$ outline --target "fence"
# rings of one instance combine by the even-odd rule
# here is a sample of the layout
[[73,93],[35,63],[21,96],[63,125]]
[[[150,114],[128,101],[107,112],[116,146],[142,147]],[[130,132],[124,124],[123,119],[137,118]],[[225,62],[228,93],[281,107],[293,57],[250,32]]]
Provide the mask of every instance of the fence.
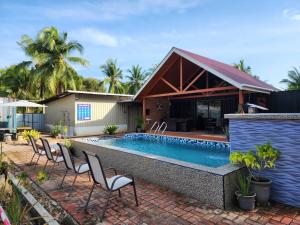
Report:
[[40,131],[44,130],[44,114],[38,113],[27,113],[23,114],[17,114],[17,127],[21,127],[26,126],[31,127],[36,130],[40,130]]

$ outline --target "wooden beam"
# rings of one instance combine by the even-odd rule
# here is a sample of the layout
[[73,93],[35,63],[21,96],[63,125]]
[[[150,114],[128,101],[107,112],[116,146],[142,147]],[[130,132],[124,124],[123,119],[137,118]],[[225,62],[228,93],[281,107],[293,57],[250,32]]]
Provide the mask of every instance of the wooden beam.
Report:
[[208,76],[208,72],[206,72],[206,88],[210,87],[209,86]]
[[160,79],[175,91],[178,92],[179,92],[179,90],[169,82],[163,78]]
[[180,91],[184,90],[183,89],[183,68],[182,61],[182,57],[180,57]]
[[239,90],[239,105],[243,105],[244,104],[244,100],[243,91],[241,90]]
[[201,76],[205,73],[205,70],[203,70],[188,84],[189,85],[185,87],[187,88],[184,88],[184,91],[188,90]]
[[206,94],[199,95],[185,96],[173,97],[170,99],[185,99],[198,98],[213,97],[222,96],[237,95],[240,93],[238,92],[227,92],[225,93]]
[[228,86],[226,87],[222,87],[212,88],[202,89],[187,91],[183,91],[178,93],[178,92],[169,93],[157,94],[145,96],[146,97],[148,98],[161,97],[171,96],[180,95],[188,94],[203,93],[215,91],[223,91],[232,90],[236,90],[237,88],[233,86]]
[[169,61],[167,65],[166,64],[162,66],[159,76],[160,75],[158,78],[154,79],[153,78],[153,83],[152,81],[145,87],[141,94],[143,95],[141,96],[145,96],[144,92],[148,93],[153,90],[151,89],[154,88],[156,84],[160,81],[159,77],[163,77],[173,65],[177,63],[175,62],[178,62],[179,58],[177,54],[176,56],[174,56],[170,57]]
[[147,99],[143,98],[142,103],[143,103],[142,114],[144,127],[145,131],[146,129],[146,100]]

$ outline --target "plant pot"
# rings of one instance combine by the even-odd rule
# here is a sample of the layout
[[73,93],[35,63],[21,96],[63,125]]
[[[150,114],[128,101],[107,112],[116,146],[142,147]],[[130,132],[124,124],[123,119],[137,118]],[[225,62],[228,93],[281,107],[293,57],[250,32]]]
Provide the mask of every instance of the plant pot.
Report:
[[235,194],[236,194],[239,206],[242,210],[246,210],[249,211],[254,209],[255,207],[255,199],[256,195],[254,192],[252,195],[246,196],[241,195],[240,192],[236,191]]
[[269,179],[261,177],[258,177],[258,180],[251,180],[250,190],[255,193],[256,193],[256,199],[258,204],[261,205],[266,205],[269,203],[271,188],[272,181]]

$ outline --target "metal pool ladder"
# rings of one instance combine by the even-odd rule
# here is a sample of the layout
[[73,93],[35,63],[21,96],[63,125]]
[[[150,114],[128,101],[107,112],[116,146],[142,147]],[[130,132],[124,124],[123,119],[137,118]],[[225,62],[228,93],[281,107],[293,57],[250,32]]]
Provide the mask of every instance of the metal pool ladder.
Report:
[[[152,133],[156,133],[160,126],[159,125],[158,121],[155,121],[152,126],[150,130],[150,134],[152,132],[154,128],[155,128],[154,132]],[[156,128],[154,127],[156,126]]]
[[[166,122],[162,122],[158,129],[158,132],[161,131],[162,134],[164,133],[167,127],[167,123]],[[164,125],[164,129],[162,131],[161,130],[163,127]]]

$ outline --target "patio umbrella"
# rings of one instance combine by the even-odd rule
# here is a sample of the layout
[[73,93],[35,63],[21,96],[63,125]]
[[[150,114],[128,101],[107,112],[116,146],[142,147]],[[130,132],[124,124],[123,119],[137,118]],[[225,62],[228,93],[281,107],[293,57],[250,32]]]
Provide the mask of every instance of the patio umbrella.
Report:
[[[47,107],[47,106],[40,104],[32,102],[25,100],[19,100],[17,101],[4,103],[0,104],[0,107],[23,107],[28,108],[26,107],[31,108],[43,108]],[[23,123],[25,126],[25,117],[23,117]],[[32,115],[32,129],[33,127],[33,113]]]

